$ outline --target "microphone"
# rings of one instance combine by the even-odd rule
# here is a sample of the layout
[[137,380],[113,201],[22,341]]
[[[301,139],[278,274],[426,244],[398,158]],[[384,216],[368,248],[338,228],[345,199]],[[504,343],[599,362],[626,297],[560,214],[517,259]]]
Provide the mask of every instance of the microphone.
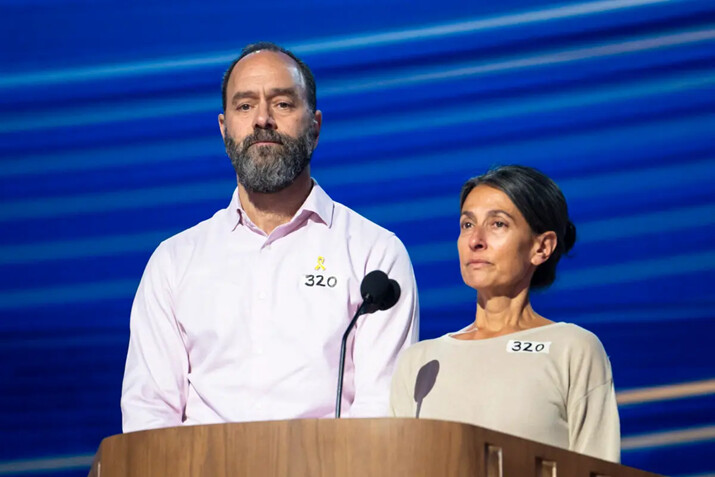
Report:
[[417,375],[414,392],[414,399],[417,404],[416,413],[416,418],[419,418],[423,400],[431,391],[434,386],[440,367],[439,360],[432,360],[423,365],[420,369]]
[[343,335],[341,344],[335,415],[336,418],[340,418],[344,369],[345,361],[345,351],[347,339],[359,316],[372,313],[379,310],[387,310],[396,304],[399,299],[401,291],[399,284],[394,280],[388,278],[387,274],[379,270],[374,270],[366,275],[363,279],[361,283],[360,289],[363,302],[356,312]]

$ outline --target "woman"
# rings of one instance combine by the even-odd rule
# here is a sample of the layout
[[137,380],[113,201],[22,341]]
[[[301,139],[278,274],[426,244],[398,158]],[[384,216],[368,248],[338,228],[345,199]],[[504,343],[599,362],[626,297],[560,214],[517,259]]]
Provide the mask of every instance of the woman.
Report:
[[552,321],[536,313],[528,302],[530,289],[547,287],[554,281],[557,262],[573,246],[576,236],[574,225],[570,222],[565,198],[554,182],[536,169],[520,166],[503,166],[467,181],[461,191],[460,235],[457,242],[462,276],[465,283],[477,291],[476,318],[472,324],[461,331],[418,343],[407,350],[399,360],[392,384],[391,403],[393,416],[430,418],[465,422],[616,462],[620,461],[620,429],[610,364],[601,343],[595,335],[573,324]]

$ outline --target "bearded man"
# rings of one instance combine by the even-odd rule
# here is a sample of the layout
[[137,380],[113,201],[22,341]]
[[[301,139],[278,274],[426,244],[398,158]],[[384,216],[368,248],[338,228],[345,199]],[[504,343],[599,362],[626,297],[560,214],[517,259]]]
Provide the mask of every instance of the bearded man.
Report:
[[207,220],[161,243],[148,262],[132,307],[129,345],[121,401],[124,432],[171,426],[228,422],[333,416],[341,336],[361,302],[360,282],[369,271],[381,269],[402,286],[401,298],[393,308],[360,318],[347,347],[342,407],[348,417],[387,416],[390,379],[398,353],[418,338],[418,301],[413,271],[405,248],[396,236],[332,200],[310,176],[310,158],[319,138],[323,115],[316,108],[316,84],[311,70],[291,52],[269,42],[248,45],[226,71],[222,83],[223,111],[217,118],[228,155],[236,171],[238,186],[228,207]]

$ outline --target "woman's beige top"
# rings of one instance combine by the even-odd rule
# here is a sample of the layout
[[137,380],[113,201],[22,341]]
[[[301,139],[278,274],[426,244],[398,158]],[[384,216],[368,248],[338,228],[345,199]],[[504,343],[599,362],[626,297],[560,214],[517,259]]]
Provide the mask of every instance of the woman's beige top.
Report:
[[576,325],[568,323],[555,323],[548,325],[484,340],[459,340],[449,335],[415,344],[402,354],[393,377],[391,395],[391,412],[395,417],[415,417],[417,412],[415,393],[424,395],[418,417],[464,422],[564,448],[614,462],[620,462],[620,427],[610,363],[601,343],[594,334]]

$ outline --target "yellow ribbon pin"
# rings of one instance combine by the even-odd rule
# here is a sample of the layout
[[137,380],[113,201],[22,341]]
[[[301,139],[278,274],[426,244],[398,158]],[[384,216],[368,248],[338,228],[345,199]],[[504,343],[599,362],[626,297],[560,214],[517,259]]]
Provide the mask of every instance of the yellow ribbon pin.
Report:
[[325,258],[321,256],[319,256],[317,260],[317,265],[315,266],[315,270],[326,270],[325,266],[324,265]]

